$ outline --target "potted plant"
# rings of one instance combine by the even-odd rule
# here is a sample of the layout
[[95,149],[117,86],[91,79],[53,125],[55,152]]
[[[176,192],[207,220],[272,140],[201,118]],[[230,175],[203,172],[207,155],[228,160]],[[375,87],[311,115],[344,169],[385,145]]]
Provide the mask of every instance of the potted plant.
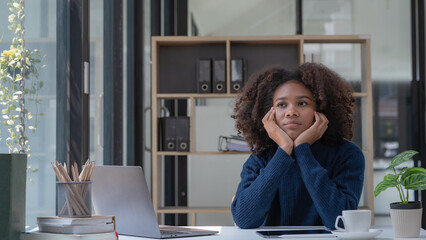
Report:
[[[26,175],[31,166],[27,164],[27,156],[29,157],[30,148],[27,130],[35,131],[38,124],[37,116],[43,114],[38,114],[31,111],[30,105],[36,108],[41,103],[37,96],[38,91],[43,85],[42,81],[38,78],[39,65],[42,59],[38,50],[31,50],[26,47],[25,34],[25,27],[24,0],[9,0],[8,5],[10,13],[8,20],[10,24],[9,28],[14,34],[10,47],[0,52],[0,101],[1,123],[6,127],[7,131],[1,132],[0,143],[5,143],[9,153],[0,153],[0,239],[5,239],[16,240],[20,239],[20,233],[25,230]],[[35,172],[34,168],[29,172]]]
[[411,150],[407,150],[393,157],[390,164],[386,169],[393,170],[394,174],[387,174],[381,182],[375,187],[374,194],[376,197],[383,191],[394,186],[398,191],[401,202],[390,203],[390,211],[393,231],[396,238],[414,238],[419,237],[421,223],[422,213],[421,203],[418,201],[409,201],[409,190],[426,190],[426,169],[419,167],[404,167],[398,171],[395,168],[401,164],[409,160],[419,152]]
[[[0,105],[2,124],[7,127],[7,132],[9,136],[0,138],[1,141],[5,143],[10,153],[20,153],[29,154],[30,150],[29,139],[28,141],[27,130],[34,132],[39,124],[38,116],[44,114],[38,114],[37,110],[41,101],[38,97],[38,91],[43,87],[43,83],[39,78],[38,72],[42,58],[38,49],[32,50],[26,47],[25,32],[25,27],[24,0],[9,0],[8,6],[11,13],[8,18],[10,24],[9,28],[14,34],[10,48],[0,52]],[[37,112],[32,112],[33,108]]]

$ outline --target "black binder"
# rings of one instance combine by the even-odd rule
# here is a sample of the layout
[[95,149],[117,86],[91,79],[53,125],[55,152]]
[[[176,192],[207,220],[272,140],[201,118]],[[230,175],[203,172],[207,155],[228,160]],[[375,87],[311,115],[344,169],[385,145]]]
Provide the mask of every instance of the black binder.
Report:
[[197,87],[198,93],[211,93],[211,77],[212,73],[211,68],[211,59],[199,59],[197,62],[197,82],[198,86]]
[[160,118],[160,142],[159,146],[161,151],[175,151],[177,150],[176,141],[176,117],[162,117],[164,118]]
[[231,92],[234,93],[238,92],[242,89],[244,81],[244,63],[243,59],[232,59],[231,62]]
[[213,93],[226,93],[226,64],[225,60],[214,60],[213,63],[213,83],[212,87]]
[[189,151],[189,140],[190,136],[189,135],[189,117],[185,116],[178,116],[176,119],[176,139],[177,151]]

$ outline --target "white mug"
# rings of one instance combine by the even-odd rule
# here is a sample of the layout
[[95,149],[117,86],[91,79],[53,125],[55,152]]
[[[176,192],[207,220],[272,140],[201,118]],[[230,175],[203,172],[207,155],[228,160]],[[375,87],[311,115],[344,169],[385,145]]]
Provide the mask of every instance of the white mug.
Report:
[[[342,231],[351,232],[368,232],[370,228],[371,222],[371,210],[344,210],[341,215],[336,218],[335,227],[337,229]],[[344,226],[344,228],[340,228],[338,225],[340,218],[343,222]]]

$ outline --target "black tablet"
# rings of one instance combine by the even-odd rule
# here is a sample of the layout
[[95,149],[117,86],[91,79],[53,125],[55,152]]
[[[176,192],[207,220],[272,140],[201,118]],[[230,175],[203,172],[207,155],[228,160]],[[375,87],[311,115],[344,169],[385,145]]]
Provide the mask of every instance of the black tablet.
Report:
[[274,230],[256,231],[256,233],[265,238],[300,238],[307,237],[326,238],[335,237],[332,233],[331,231],[323,229],[313,229],[295,230],[290,229],[286,230]]

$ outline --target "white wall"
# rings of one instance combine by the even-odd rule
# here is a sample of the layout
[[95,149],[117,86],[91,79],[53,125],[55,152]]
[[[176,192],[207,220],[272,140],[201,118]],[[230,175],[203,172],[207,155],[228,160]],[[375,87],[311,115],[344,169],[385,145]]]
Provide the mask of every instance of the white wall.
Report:
[[[188,157],[188,205],[192,207],[205,207],[209,206],[222,207],[230,207],[231,201],[240,180],[239,176],[242,168],[243,163],[247,160],[249,154],[239,155],[224,155],[192,155]],[[234,119],[229,116],[232,114],[234,99],[217,99],[215,100],[207,101],[205,106],[195,106],[195,140],[195,151],[217,151],[219,136],[228,136],[232,134],[236,134]],[[196,216],[196,225],[232,225],[233,222],[231,214],[207,214],[203,213]]]

